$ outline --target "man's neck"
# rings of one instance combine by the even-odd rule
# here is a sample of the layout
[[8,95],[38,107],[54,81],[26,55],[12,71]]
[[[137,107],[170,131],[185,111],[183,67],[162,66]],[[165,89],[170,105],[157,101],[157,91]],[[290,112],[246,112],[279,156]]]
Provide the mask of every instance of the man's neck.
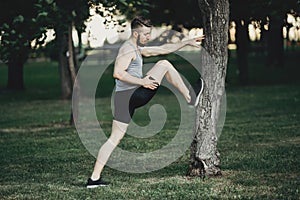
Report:
[[135,46],[136,48],[137,46],[137,41],[134,37],[130,37],[129,40],[129,42]]

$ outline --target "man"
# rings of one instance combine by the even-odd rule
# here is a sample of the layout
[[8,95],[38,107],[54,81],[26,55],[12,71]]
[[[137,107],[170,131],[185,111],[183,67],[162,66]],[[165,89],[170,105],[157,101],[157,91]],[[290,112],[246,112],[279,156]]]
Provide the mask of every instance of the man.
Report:
[[142,56],[153,56],[167,54],[174,52],[188,45],[196,47],[201,47],[196,43],[204,39],[204,36],[176,43],[169,43],[159,46],[152,46],[146,47],[145,44],[150,40],[151,26],[150,21],[140,17],[135,17],[131,23],[131,29],[132,33],[130,38],[120,47],[115,63],[113,76],[116,80],[116,92],[114,102],[115,109],[114,114],[114,119],[112,123],[112,131],[110,137],[102,146],[99,151],[93,172],[87,183],[87,188],[92,188],[109,185],[101,178],[101,173],[112,152],[124,136],[130,121],[136,108],[140,107],[148,103],[155,94],[161,82],[164,77],[179,90],[189,104],[196,106],[199,101],[199,97],[203,88],[203,82],[201,78],[198,82],[199,86],[195,97],[192,96],[193,93],[187,88],[179,74],[170,62],[166,60],[162,60],[156,63],[147,73],[145,77],[143,77],[142,70],[143,63]]

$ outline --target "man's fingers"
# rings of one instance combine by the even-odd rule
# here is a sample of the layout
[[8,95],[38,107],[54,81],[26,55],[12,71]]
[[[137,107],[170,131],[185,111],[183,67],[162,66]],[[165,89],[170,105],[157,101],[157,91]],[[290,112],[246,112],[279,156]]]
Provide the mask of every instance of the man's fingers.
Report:
[[152,90],[156,89],[158,87],[158,83],[156,81],[154,85],[154,82],[153,84],[145,85],[144,87]]
[[159,86],[159,83],[158,82],[154,82],[153,83],[155,86]]
[[205,37],[205,35],[201,35],[201,36],[195,38],[196,42],[198,42],[202,41]]
[[155,89],[160,85],[156,82],[152,82],[154,83],[150,86],[154,89]]
[[153,89],[156,89],[157,87],[157,85],[155,84],[153,85],[151,85],[152,90]]

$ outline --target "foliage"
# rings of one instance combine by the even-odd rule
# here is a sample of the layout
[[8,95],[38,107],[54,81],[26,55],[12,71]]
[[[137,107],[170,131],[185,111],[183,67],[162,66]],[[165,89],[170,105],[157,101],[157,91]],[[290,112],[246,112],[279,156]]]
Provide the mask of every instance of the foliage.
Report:
[[88,1],[84,0],[75,0],[77,1],[66,0],[62,1],[58,0],[38,0],[38,2],[36,5],[38,9],[38,11],[42,16],[41,20],[47,27],[48,28],[52,28],[56,30],[63,30],[67,31],[68,27],[74,22],[74,25],[80,29],[84,29],[84,22],[89,16],[89,5]]
[[282,19],[283,20],[284,15],[292,10],[300,11],[299,10],[299,1],[291,0],[245,0],[241,1],[237,0],[230,0],[231,10],[231,18],[234,19],[242,19],[247,21],[248,20],[252,19],[265,20],[267,16],[270,17],[278,17]]
[[200,9],[199,8],[198,1],[196,0],[177,1],[167,0],[162,1],[158,0],[126,0],[118,1],[110,1],[110,4],[104,4],[107,6],[116,6],[115,14],[120,13],[125,15],[129,19],[137,15],[141,15],[145,17],[150,18],[152,22],[156,25],[160,26],[161,24],[165,24],[174,26],[174,28],[179,28],[183,26],[189,28],[201,25],[201,22],[199,13]]
[[[106,17],[108,23],[112,22],[122,24],[125,20],[111,20],[113,14],[122,14],[131,19],[135,15],[143,15],[152,19],[155,24],[165,23],[175,25],[183,24],[187,26],[194,26],[201,20],[197,17],[198,9],[197,2],[190,0],[186,2],[178,2],[175,4],[170,1],[159,1],[139,0],[123,0],[119,1],[93,0],[89,1],[83,0],[34,0],[22,1],[17,4],[13,1],[5,0],[1,2],[0,15],[0,30],[1,40],[0,59],[6,61],[8,60],[11,54],[15,54],[21,49],[27,49],[27,52],[22,52],[25,62],[31,49],[31,42],[36,39],[36,47],[44,42],[46,29],[51,28],[66,31],[68,26],[73,22],[79,32],[85,29],[84,21],[89,17],[89,7],[93,5],[97,5],[101,4],[104,11],[98,10],[99,14]],[[177,12],[178,5],[182,9],[181,12]]]
[[202,22],[200,12],[200,8],[198,2],[198,0],[192,0],[178,1],[166,0],[162,1],[158,0],[153,0],[152,2],[151,0],[152,6],[149,15],[151,19],[154,23],[159,24],[164,23],[168,25],[173,25],[175,29],[178,28],[182,27],[182,26],[186,28],[201,27],[202,26]]
[[[198,1],[196,0],[176,1],[176,2],[169,0],[159,1],[161,0],[126,0],[118,1],[114,0],[116,1],[102,2],[102,6],[109,8],[108,10],[113,14],[123,14],[126,18],[130,19],[136,15],[141,15],[145,17],[150,18],[152,22],[156,25],[160,26],[162,24],[173,25],[175,29],[183,27],[189,28],[197,26],[201,26],[201,22],[199,13],[200,9],[199,8]],[[125,20],[115,20],[114,23],[118,21],[120,25]],[[103,16],[106,16],[102,10],[98,12]],[[107,18],[109,23],[112,18],[112,15]]]
[[0,34],[1,38],[0,49],[0,59],[5,62],[9,61],[9,60],[12,55],[19,54],[19,58],[24,62],[26,61],[28,54],[31,48],[31,42],[37,38],[41,38],[37,41],[36,45],[42,43],[45,38],[45,34],[46,30],[44,26],[41,25],[39,20],[43,15],[43,13],[39,13],[34,4],[38,1],[36,0],[21,1],[17,3],[15,1],[5,0],[1,1],[0,14]]

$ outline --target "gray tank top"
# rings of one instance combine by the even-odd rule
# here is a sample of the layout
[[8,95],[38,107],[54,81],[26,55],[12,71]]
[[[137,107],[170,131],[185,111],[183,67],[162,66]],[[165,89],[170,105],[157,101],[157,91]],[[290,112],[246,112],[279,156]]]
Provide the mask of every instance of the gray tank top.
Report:
[[[128,73],[132,76],[139,78],[141,78],[143,77],[142,68],[143,64],[143,60],[141,55],[139,51],[138,53],[138,50],[135,51],[136,55],[136,59],[131,61],[126,71]],[[136,88],[139,85],[131,84],[117,79],[115,80],[116,84],[116,91],[122,91]],[[134,48],[135,48],[130,42],[129,44]]]

